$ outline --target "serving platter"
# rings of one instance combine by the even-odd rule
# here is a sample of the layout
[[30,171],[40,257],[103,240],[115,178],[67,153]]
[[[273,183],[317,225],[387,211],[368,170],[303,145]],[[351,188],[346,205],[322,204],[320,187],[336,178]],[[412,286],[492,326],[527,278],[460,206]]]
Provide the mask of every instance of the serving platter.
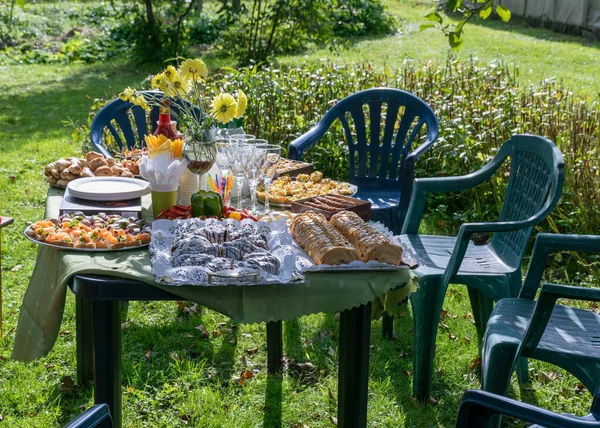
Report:
[[105,176],[97,177],[81,178],[70,182],[67,186],[71,195],[78,198],[87,200],[104,202],[128,200],[143,196],[150,192],[149,182],[143,180],[132,178]]
[[[272,206],[282,208],[290,208],[292,207],[292,203],[283,203],[275,201],[271,198],[270,198],[269,202],[270,206]],[[260,192],[262,193],[257,192],[257,199],[261,204],[265,204],[265,200],[264,193]],[[349,187],[352,192],[351,196],[355,195],[358,191],[358,187],[357,186],[353,184],[349,184]]]
[[72,247],[63,246],[49,243],[43,241],[39,241],[32,237],[28,235],[28,232],[31,231],[31,226],[28,226],[23,233],[28,240],[34,243],[39,245],[58,249],[62,250],[82,252],[113,252],[139,249],[146,248],[150,245],[149,243],[136,246],[132,246],[119,248],[115,249],[103,248],[94,248]]

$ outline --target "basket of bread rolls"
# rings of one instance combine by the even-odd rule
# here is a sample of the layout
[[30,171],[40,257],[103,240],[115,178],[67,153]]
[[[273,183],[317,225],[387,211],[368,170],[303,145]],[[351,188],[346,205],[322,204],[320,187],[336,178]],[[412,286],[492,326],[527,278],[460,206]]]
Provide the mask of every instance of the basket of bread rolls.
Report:
[[93,151],[89,151],[84,158],[73,158],[75,157],[62,158],[48,164],[45,168],[45,176],[48,183],[57,187],[66,188],[69,182],[78,178],[100,176],[115,176],[133,178],[134,176],[130,169],[119,162],[112,158],[107,158],[103,155]]

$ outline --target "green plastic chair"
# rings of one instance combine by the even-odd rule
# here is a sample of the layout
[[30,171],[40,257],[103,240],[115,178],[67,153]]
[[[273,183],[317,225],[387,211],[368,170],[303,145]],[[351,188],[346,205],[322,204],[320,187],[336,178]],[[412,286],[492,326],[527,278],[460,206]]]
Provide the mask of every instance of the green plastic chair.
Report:
[[505,415],[536,425],[529,425],[528,428],[600,428],[600,390],[595,394],[589,414],[581,417],[568,414],[557,414],[544,409],[499,395],[489,393],[484,391],[469,390],[464,393],[457,420],[456,428],[490,428],[499,415]]
[[482,359],[482,384],[484,390],[498,394],[505,394],[518,357],[526,357],[545,361],[563,368],[579,379],[590,392],[595,393],[600,385],[600,315],[592,311],[555,304],[558,298],[600,302],[600,289],[543,283],[538,300],[534,300],[540,284],[549,252],[558,251],[600,252],[600,236],[539,234],[536,240],[530,265],[522,288],[518,298],[504,299],[497,304],[488,323],[483,342]]
[[[521,260],[535,225],[544,220],[556,205],[561,195],[564,178],[564,164],[563,157],[556,145],[546,138],[530,135],[515,135],[504,143],[493,160],[480,170],[466,176],[417,179],[414,184],[413,193],[400,240],[419,257],[421,263],[415,270],[419,283],[419,288],[411,297],[414,327],[413,367],[414,371],[413,392],[418,399],[426,400],[430,396],[435,341],[446,290],[450,283],[467,285],[474,317],[480,338],[484,330],[495,301],[508,297],[516,297],[521,287]],[[505,198],[498,221],[481,223],[466,223],[461,226],[457,237],[419,235],[418,231],[428,194],[435,192],[460,191],[474,187],[490,179],[508,157],[511,158],[510,171]],[[474,246],[470,240],[471,235],[479,232],[494,232],[494,237],[488,245]],[[526,363],[520,375],[526,377]]]

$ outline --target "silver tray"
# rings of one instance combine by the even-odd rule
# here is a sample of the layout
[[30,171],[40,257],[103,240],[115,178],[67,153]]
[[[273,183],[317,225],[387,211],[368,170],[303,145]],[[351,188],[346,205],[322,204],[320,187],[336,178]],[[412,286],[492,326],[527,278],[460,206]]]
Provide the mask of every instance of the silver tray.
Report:
[[98,248],[93,249],[87,248],[83,248],[69,247],[47,243],[42,241],[39,241],[29,236],[27,233],[28,230],[31,230],[31,226],[28,226],[23,233],[28,240],[36,244],[49,247],[68,251],[89,252],[113,252],[139,249],[148,247],[151,244],[144,244],[137,246],[126,247],[115,249],[102,248],[98,249]]

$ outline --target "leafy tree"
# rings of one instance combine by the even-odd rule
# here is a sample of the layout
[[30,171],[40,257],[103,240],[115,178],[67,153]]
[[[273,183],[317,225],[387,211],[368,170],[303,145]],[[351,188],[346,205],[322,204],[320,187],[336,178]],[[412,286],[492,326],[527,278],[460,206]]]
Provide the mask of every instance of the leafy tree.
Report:
[[511,15],[511,11],[501,5],[494,5],[492,0],[475,0],[471,1],[455,0],[445,0],[444,6],[453,12],[457,12],[462,13],[462,19],[456,24],[445,24],[441,15],[436,11],[432,12],[425,16],[425,20],[430,22],[420,25],[420,31],[432,28],[436,28],[441,30],[448,39],[450,46],[455,50],[460,49],[463,43],[463,26],[475,16],[485,20],[494,14],[505,22],[509,22]]

